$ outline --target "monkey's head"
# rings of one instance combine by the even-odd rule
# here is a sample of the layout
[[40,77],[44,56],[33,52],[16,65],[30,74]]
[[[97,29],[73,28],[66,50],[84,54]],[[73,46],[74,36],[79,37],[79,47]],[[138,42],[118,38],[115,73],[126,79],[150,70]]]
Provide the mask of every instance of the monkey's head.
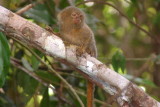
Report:
[[72,26],[76,28],[78,28],[82,26],[83,26],[85,20],[85,16],[83,12],[79,9],[73,6],[70,6],[66,8],[61,11],[58,15],[58,21],[59,19],[60,26],[67,25],[68,27]]

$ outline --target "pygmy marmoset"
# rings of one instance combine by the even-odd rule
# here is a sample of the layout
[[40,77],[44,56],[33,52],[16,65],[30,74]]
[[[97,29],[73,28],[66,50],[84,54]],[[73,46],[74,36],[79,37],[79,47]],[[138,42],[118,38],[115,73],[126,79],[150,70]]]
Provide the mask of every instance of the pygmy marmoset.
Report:
[[[92,56],[95,57],[97,57],[97,52],[96,45],[93,32],[92,31],[88,26],[85,21],[85,16],[83,12],[79,9],[73,6],[69,6],[61,11],[58,15],[58,19],[60,28],[60,37],[65,41],[71,44],[75,45],[79,47],[85,52],[86,52]],[[87,92],[87,107],[92,107],[93,105],[93,98],[94,84],[88,81]]]
[[71,44],[76,45],[83,48],[87,53],[94,57],[97,57],[97,51],[95,42],[94,35],[92,31],[85,22],[85,16],[83,12],[79,9],[73,6],[69,6],[63,10],[58,14],[58,18],[60,29],[60,35],[63,40]]

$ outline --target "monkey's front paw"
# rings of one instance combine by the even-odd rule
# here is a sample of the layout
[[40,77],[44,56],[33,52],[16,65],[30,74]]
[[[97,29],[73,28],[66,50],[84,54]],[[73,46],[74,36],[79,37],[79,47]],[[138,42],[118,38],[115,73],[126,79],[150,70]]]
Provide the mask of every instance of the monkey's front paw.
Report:
[[46,26],[45,29],[46,30],[49,32],[54,34],[55,35],[59,36],[60,38],[60,33],[54,32],[52,28],[50,26]]
[[69,46],[73,44],[68,43],[70,42],[64,41],[62,42],[66,45],[64,46]]
[[46,30],[52,33],[53,33],[53,29],[49,26],[46,26],[45,29]]
[[82,56],[85,52],[85,49],[84,48],[80,46],[81,47],[77,47],[76,52],[77,57],[78,56]]

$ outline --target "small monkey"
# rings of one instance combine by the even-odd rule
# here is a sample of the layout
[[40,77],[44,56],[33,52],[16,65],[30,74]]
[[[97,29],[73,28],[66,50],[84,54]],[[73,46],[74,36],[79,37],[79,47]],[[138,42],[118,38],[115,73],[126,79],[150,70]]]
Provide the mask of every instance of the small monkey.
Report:
[[[81,48],[83,52],[87,52],[89,54],[94,57],[97,57],[97,50],[95,41],[93,32],[92,31],[88,26],[85,21],[85,16],[83,12],[79,9],[73,6],[69,6],[63,10],[58,14],[58,20],[60,27],[60,37],[65,41],[69,43],[77,46]],[[87,107],[93,107],[94,88],[94,84],[92,82],[88,81],[87,90]]]

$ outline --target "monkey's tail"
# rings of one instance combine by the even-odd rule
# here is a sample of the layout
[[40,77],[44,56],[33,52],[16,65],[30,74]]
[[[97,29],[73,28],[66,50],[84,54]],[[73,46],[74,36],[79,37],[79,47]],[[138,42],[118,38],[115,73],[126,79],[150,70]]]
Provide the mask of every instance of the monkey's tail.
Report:
[[93,103],[94,95],[94,91],[95,85],[91,82],[88,80],[87,89],[87,107],[93,107]]

